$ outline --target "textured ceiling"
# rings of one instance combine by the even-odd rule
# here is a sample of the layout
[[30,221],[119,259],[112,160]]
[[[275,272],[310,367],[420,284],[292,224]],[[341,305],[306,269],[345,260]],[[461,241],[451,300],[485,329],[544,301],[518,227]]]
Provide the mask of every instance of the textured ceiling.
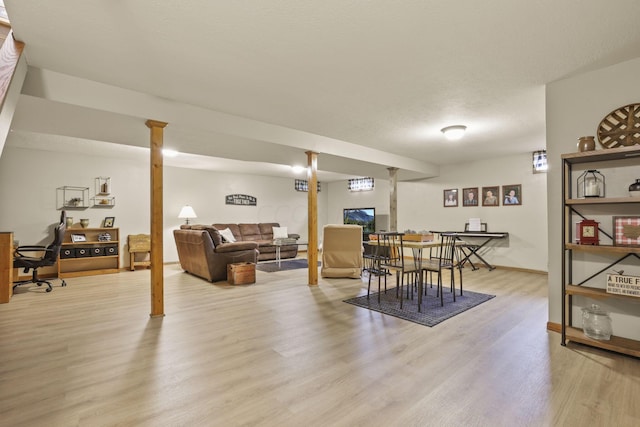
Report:
[[[162,0],[60,2],[4,0],[17,39],[26,42],[26,61],[32,69],[49,70],[155,96],[165,102],[193,106],[254,121],[367,147],[428,164],[440,165],[537,150],[545,146],[545,83],[640,56],[640,2],[636,0],[485,0],[436,1],[432,0],[373,1],[357,0],[166,1]],[[268,145],[228,142],[212,148],[206,134],[211,128],[194,129],[192,124],[182,149],[191,153],[242,158],[242,152],[267,153],[280,143],[274,135]],[[461,123],[469,128],[464,140],[452,143],[443,139],[440,128]],[[304,138],[296,144],[282,140],[283,150],[295,147],[298,153],[307,148],[322,151],[322,143],[306,146]],[[344,155],[350,159],[380,162],[354,155]],[[336,153],[335,149],[324,158],[327,164]],[[242,147],[237,154],[228,154],[235,146]],[[32,131],[23,119],[23,131]]]

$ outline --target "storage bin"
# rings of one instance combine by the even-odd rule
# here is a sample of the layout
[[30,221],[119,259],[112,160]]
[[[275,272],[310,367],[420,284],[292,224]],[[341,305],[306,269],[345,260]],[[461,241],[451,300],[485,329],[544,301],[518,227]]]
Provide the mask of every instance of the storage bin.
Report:
[[104,246],[104,254],[102,255],[110,256],[114,255],[118,255],[118,247],[119,246],[115,245]]
[[243,263],[233,263],[227,265],[227,280],[229,284],[236,285],[252,284],[256,282],[255,267],[255,263],[245,262]]
[[105,248],[103,247],[94,247],[90,249],[91,251],[91,256],[94,257],[104,256],[105,254]]
[[81,257],[90,257],[91,255],[91,248],[81,247],[83,248],[77,248],[75,249],[76,257],[80,258]]
[[60,252],[60,257],[61,259],[74,258],[76,257],[76,252],[75,248],[62,248]]

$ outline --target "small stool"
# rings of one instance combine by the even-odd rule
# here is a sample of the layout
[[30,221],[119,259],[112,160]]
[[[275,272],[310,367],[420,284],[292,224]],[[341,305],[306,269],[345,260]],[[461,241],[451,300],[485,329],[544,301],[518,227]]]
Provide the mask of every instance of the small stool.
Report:
[[151,267],[151,260],[137,261],[135,259],[135,255],[138,253],[150,254],[151,247],[150,244],[150,235],[146,234],[139,234],[135,235],[128,235],[128,247],[130,255],[130,270],[134,271],[136,266],[140,266]]

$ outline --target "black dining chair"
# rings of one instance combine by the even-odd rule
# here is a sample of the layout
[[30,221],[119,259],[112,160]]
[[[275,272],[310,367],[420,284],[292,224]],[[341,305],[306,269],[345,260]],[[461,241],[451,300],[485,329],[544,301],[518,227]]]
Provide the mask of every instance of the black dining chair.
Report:
[[[460,263],[457,262],[456,249],[456,240],[454,235],[446,233],[441,233],[440,238],[441,244],[437,247],[436,256],[424,261],[422,267],[425,273],[428,273],[430,278],[429,282],[433,284],[432,274],[437,274],[437,294],[440,298],[441,306],[444,306],[443,290],[442,275],[443,271],[450,270],[450,285],[453,296],[453,300],[456,301],[455,286],[455,269],[458,269],[460,278],[460,295],[463,295],[462,280],[462,272]],[[426,293],[426,285],[425,290]]]
[[[66,215],[64,210],[61,215],[60,223],[55,228],[53,241],[47,246],[39,246],[35,245],[27,246],[19,246],[14,253],[14,260],[13,264],[14,268],[23,268],[25,274],[32,270],[32,276],[30,279],[19,281],[13,283],[13,290],[22,285],[33,283],[39,286],[47,285],[46,292],[52,292],[52,284],[50,280],[46,280],[38,276],[38,268],[52,266],[56,265],[62,244],[66,228]],[[66,286],[66,281],[62,279],[62,286]]]
[[406,262],[405,255],[404,241],[403,239],[404,233],[396,232],[382,232],[374,234],[378,242],[374,246],[372,263],[373,267],[369,272],[368,296],[370,294],[371,280],[372,276],[378,277],[378,303],[380,303],[382,278],[384,278],[384,291],[387,292],[387,277],[395,273],[396,279],[396,296],[399,300],[400,309],[403,308],[404,293],[403,289],[406,283],[407,291],[407,298],[413,298],[413,288],[418,282],[420,271],[417,267],[415,262]]

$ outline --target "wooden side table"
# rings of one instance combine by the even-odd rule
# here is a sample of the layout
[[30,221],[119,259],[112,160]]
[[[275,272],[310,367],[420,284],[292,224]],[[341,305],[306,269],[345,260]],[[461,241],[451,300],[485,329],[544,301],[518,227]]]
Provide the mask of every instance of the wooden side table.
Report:
[[[146,234],[138,234],[136,235],[128,235],[128,247],[130,255],[130,270],[134,271],[136,266],[140,266],[151,267],[150,255],[151,245],[150,239],[150,235]],[[145,257],[145,261],[136,261],[136,254],[139,253],[149,254],[149,258]]]

